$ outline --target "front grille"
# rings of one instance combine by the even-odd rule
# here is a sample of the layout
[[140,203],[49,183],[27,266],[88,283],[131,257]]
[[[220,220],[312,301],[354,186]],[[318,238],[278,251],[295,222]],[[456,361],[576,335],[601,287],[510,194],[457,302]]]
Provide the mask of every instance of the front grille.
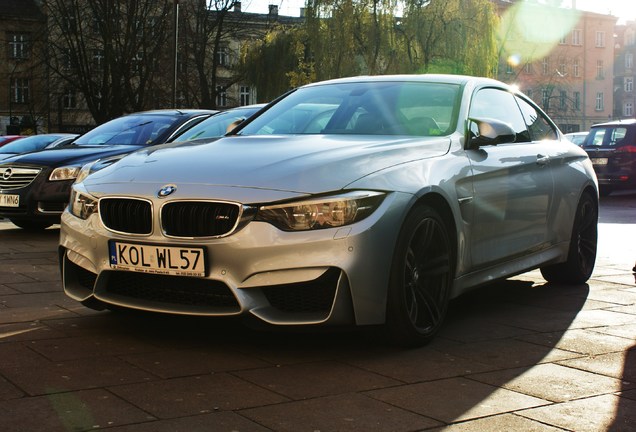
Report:
[[337,269],[331,268],[317,279],[307,282],[273,286],[262,288],[263,293],[272,306],[284,312],[329,312],[333,303],[339,278],[341,272]]
[[22,188],[29,185],[37,176],[40,173],[41,169],[37,168],[28,168],[10,167],[0,167],[0,190],[9,190]]
[[152,207],[150,202],[144,200],[123,198],[102,198],[99,203],[99,212],[103,225],[110,230],[124,233],[139,234],[150,234],[152,231]]
[[236,204],[217,202],[211,202],[178,201],[167,203],[162,207],[161,214],[161,221],[163,229],[166,235],[176,237],[213,237],[226,235],[230,233],[236,225],[240,212],[240,207]]
[[166,305],[166,309],[170,309],[169,305],[187,306],[191,307],[220,309],[227,313],[240,311],[240,308],[236,299],[228,287],[222,282],[196,278],[148,274],[122,271],[113,271],[108,273],[108,278],[106,290],[109,294],[136,299],[145,300]]

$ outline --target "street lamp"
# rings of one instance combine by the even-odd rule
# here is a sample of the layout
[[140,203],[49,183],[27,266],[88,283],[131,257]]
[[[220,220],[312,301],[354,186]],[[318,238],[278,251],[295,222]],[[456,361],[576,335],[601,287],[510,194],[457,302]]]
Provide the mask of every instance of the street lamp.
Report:
[[177,99],[176,95],[177,91],[177,79],[178,57],[178,39],[179,29],[178,31],[179,23],[179,0],[174,0],[174,6],[173,10],[174,18],[174,35],[173,58],[174,61],[173,68],[172,99],[172,107],[176,109],[176,103]]

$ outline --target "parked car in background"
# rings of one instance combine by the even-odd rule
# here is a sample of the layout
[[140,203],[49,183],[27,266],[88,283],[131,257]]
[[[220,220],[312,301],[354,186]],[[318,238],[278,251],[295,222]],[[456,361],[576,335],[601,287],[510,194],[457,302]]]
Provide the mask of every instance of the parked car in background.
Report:
[[62,212],[69,202],[70,188],[83,165],[100,158],[131,152],[138,149],[166,142],[184,130],[193,126],[216,112],[212,110],[159,110],[132,114],[112,120],[97,127],[64,146],[11,157],[0,162],[0,216],[9,219],[16,225],[25,229],[43,229],[59,221]]
[[[256,104],[254,105],[244,106],[217,112],[193,127],[171,138],[169,142],[179,143],[180,142],[194,142],[209,141],[221,137],[234,127],[260,110],[266,104]],[[83,167],[79,173],[76,181],[81,181],[87,176],[123,158],[126,154],[120,154],[90,162]]]
[[307,85],[289,93],[223,137],[203,143],[166,144],[140,150],[74,184],[70,204],[62,216],[59,249],[65,294],[91,308],[122,308],[202,316],[249,316],[279,326],[354,325],[383,325],[391,341],[410,346],[427,343],[442,326],[450,299],[481,285],[540,267],[546,280],[581,285],[591,276],[596,256],[598,202],[597,182],[586,152],[565,139],[553,122],[529,99],[503,83],[491,79],[444,75],[403,75],[348,78]]
[[636,188],[636,119],[609,122],[595,125],[591,129],[582,146],[589,156],[594,167],[598,180],[601,195],[608,195],[616,190]]
[[574,132],[570,133],[566,133],[565,135],[565,139],[566,138],[575,144],[581,146],[585,140],[585,139],[589,132]]
[[256,105],[243,106],[229,109],[218,113],[210,117],[193,127],[173,138],[172,142],[178,142],[211,139],[217,138],[224,135],[243,121],[255,114],[267,104],[254,104]]
[[0,136],[0,147],[4,146],[4,145],[9,143],[15,140],[25,137],[26,136],[20,135],[7,135],[3,136]]
[[2,160],[21,154],[33,152],[65,145],[71,142],[80,135],[75,134],[57,133],[50,134],[42,134],[25,137],[10,143],[0,148],[0,160]]

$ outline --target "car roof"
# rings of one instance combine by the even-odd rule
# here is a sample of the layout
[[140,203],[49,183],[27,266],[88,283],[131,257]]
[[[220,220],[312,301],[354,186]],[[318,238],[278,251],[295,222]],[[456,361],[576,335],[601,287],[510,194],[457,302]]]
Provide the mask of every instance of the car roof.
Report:
[[394,75],[360,76],[334,79],[306,85],[308,87],[316,85],[361,82],[389,82],[393,81],[412,82],[434,82],[455,84],[462,85],[466,84],[470,82],[497,85],[497,86],[510,87],[504,83],[490,78],[478,77],[463,75],[439,74],[413,74],[411,75],[404,74],[400,75]]
[[157,110],[152,110],[137,112],[126,114],[126,116],[139,115],[164,115],[168,116],[181,115],[188,115],[209,114],[213,114],[218,112],[220,110],[208,109],[159,109]]
[[612,126],[614,126],[627,125],[627,126],[636,124],[636,119],[627,119],[623,120],[616,120],[608,122],[596,124],[591,126],[593,128]]

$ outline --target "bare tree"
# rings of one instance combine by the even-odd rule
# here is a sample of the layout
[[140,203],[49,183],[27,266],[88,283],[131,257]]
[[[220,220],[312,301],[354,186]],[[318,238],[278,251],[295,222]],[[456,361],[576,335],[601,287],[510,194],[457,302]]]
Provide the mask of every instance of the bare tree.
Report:
[[241,2],[236,0],[190,0],[183,2],[181,9],[180,30],[181,37],[179,49],[180,76],[179,83],[184,101],[188,104],[206,108],[217,108],[217,95],[241,79],[235,66],[238,56],[233,45],[253,32],[255,27],[245,26],[245,14],[233,9]]
[[100,123],[119,116],[126,112],[136,111],[169,100],[169,93],[159,90],[167,88],[164,82],[170,75],[165,65],[170,53],[167,49],[171,32],[171,22],[172,0],[44,0],[44,8],[48,16],[49,51],[47,58],[50,70],[66,89],[80,93],[96,123]]

